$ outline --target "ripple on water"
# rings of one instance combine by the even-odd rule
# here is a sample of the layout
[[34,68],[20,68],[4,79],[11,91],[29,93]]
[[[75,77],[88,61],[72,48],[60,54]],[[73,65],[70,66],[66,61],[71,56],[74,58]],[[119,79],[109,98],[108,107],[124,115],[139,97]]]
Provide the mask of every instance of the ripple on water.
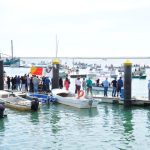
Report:
[[0,149],[17,150],[23,149],[31,150],[35,148],[38,150],[57,149],[73,150],[82,149],[91,149],[95,150],[111,148],[111,150],[122,149],[129,149],[133,150],[141,148],[147,149],[150,144],[150,115],[149,117],[150,111],[149,109],[142,109],[136,108],[130,109],[126,109],[122,106],[111,105],[105,104],[100,104],[97,109],[78,109],[62,105],[58,105],[42,106],[41,110],[37,112],[20,112],[12,110],[8,110],[8,117],[2,121],[0,119]]

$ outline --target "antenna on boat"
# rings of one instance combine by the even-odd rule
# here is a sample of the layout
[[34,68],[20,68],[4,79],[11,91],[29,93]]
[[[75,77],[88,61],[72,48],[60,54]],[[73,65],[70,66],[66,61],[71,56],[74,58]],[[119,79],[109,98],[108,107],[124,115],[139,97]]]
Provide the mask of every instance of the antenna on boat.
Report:
[[11,40],[11,48],[12,58],[13,60],[13,40]]
[[57,33],[56,36],[56,57],[57,59],[58,49],[58,44],[57,37]]

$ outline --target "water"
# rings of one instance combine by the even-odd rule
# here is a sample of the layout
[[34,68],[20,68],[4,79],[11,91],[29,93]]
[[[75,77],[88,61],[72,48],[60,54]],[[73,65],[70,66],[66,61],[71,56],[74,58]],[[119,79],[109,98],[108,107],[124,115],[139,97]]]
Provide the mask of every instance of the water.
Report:
[[31,150],[35,149],[40,150],[45,150],[50,149],[54,150],[58,149],[63,150],[75,150],[82,149],[80,150],[90,149],[97,150],[101,149],[104,150],[110,148],[111,150],[122,149],[138,150],[142,149],[147,150],[150,145],[150,108],[146,108],[134,107],[131,109],[127,109],[122,106],[107,104],[99,104],[97,109],[83,109],[83,110],[70,107],[59,104],[55,105],[43,106],[39,112],[20,112],[8,109],[8,117],[0,120],[0,150]]
[[[21,112],[13,110],[7,109],[8,117],[0,120],[0,150],[49,150],[47,149],[56,150],[109,150],[107,149],[116,150],[142,150],[148,150],[150,146],[150,107],[139,107],[125,108],[121,105],[103,104],[99,104],[97,108],[91,109],[79,109],[59,104],[53,104],[49,106],[43,105],[39,112]],[[142,80],[136,79],[132,80],[132,95],[141,96],[147,96],[147,85],[149,77],[150,72],[147,68],[147,73],[148,77],[146,80]],[[19,74],[24,75],[28,69],[26,68],[15,69],[5,68],[8,75],[9,74]]]

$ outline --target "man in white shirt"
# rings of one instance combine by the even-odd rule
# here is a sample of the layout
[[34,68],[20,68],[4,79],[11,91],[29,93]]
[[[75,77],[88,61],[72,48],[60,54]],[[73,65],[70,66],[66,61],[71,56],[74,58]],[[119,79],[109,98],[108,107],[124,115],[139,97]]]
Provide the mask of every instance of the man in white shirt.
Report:
[[75,84],[76,86],[77,93],[78,97],[76,98],[80,98],[80,94],[81,84],[80,77],[78,77]]

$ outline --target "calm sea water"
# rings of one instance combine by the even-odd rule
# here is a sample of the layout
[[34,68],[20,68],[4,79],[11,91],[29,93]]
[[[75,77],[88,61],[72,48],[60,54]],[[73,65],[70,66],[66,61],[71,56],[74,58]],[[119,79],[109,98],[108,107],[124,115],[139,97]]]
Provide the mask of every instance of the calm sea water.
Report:
[[[148,150],[150,146],[150,107],[139,107],[125,108],[121,105],[103,104],[99,104],[97,108],[91,109],[78,109],[71,107],[59,104],[52,104],[48,106],[42,106],[40,111],[36,112],[20,112],[13,110],[7,109],[8,117],[0,120],[0,150],[46,150],[50,149],[55,150],[107,150],[109,149],[114,150],[118,149],[119,150],[142,150]],[[147,85],[149,77],[150,70],[147,70],[148,78],[145,80],[140,80],[136,79],[132,80],[132,95],[147,96]],[[23,73],[28,69],[26,68],[12,69],[8,68],[6,70],[7,74],[12,73],[18,74]]]
[[41,150],[45,150],[49,149],[56,150],[56,149],[61,150],[91,150],[89,149],[98,150],[100,149],[105,150],[109,149],[113,150],[120,149],[124,150],[128,149],[133,150],[148,150],[150,145],[150,108],[146,108],[134,107],[130,109],[127,109],[122,106],[107,104],[99,104],[97,109],[77,109],[70,107],[54,104],[56,105],[43,106],[39,112],[20,112],[8,109],[8,117],[0,120],[0,150],[35,150],[33,149]]

